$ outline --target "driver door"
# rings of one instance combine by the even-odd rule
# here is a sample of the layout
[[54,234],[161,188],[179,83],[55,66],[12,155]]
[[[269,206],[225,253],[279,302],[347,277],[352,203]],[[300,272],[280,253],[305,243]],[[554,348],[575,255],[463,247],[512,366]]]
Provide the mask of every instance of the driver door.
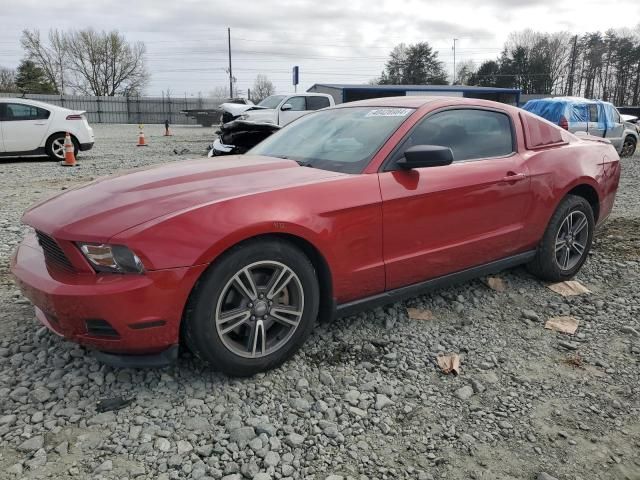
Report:
[[[281,126],[284,126],[307,113],[306,100],[304,96],[294,96],[286,100],[280,108],[279,115],[279,120],[278,124]],[[283,110],[285,105],[290,106],[290,109]]]
[[[501,111],[477,109],[453,109],[438,112],[420,121],[402,142],[379,177],[383,204],[383,235],[387,290],[393,289],[463,270],[519,253],[523,227],[531,200],[528,173],[523,160],[517,152],[511,117]],[[451,148],[454,155],[454,163],[444,166],[404,170],[396,167],[395,162],[403,157],[402,152],[414,145],[439,145]]]
[[607,118],[609,124],[607,129],[606,136],[611,142],[618,152],[621,152],[624,139],[624,124],[617,109],[611,105],[605,104],[604,108],[606,112]]

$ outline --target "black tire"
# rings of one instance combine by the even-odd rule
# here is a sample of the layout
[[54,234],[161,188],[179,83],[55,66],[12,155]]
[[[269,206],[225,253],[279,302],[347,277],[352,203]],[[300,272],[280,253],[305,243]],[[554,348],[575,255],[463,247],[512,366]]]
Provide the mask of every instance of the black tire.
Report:
[[[182,335],[186,346],[198,357],[209,362],[215,369],[232,376],[248,376],[277,367],[295,354],[305,341],[314,327],[318,314],[320,290],[314,267],[304,253],[288,242],[272,238],[244,242],[233,248],[216,261],[203,275],[192,292],[183,320]],[[269,263],[283,265],[295,274],[295,279],[286,284],[286,298],[301,298],[302,306],[296,307],[302,312],[295,327],[288,327],[271,316],[274,312],[271,306],[264,305],[268,295],[269,284],[262,286],[259,282],[259,274],[264,271],[261,266]],[[218,331],[234,322],[222,323],[218,319],[224,317],[219,312],[221,307],[229,303],[233,298],[239,305],[230,307],[229,312],[250,312],[251,316],[227,335]],[[258,300],[257,294],[253,303],[233,281],[235,277],[243,275],[244,269],[250,271],[255,285],[265,300]],[[262,350],[265,354],[257,358],[248,358],[240,355],[256,355],[256,341],[252,351],[236,353],[233,349],[241,350],[239,339],[244,339],[249,346],[252,333],[262,331]],[[274,346],[265,348],[265,344],[272,332],[277,332],[271,337],[271,341],[282,342],[280,347]],[[290,306],[283,305],[274,297],[273,308]],[[272,276],[274,289],[278,282],[275,271]],[[254,310],[265,306],[269,311],[260,313]],[[291,332],[282,333],[285,328],[294,328]],[[261,330],[255,326],[262,321]],[[274,352],[268,353],[269,348],[276,348]],[[284,294],[284,290],[275,296]]]
[[[47,141],[45,145],[45,151],[47,155],[51,160],[58,161],[64,161],[64,149],[61,156],[56,153],[57,148],[55,148],[59,145],[58,141],[64,144],[65,134],[63,133],[59,133],[51,135]],[[74,147],[74,156],[78,157],[79,147],[78,141],[72,135],[71,137]]]
[[624,158],[633,156],[636,150],[636,144],[637,144],[636,140],[633,136],[629,135],[625,138],[623,145],[620,156]]
[[[527,265],[530,272],[543,280],[556,282],[569,280],[579,271],[586,259],[592,243],[595,223],[593,211],[588,201],[581,197],[573,195],[567,195],[560,204],[553,215],[538,247],[535,258]],[[566,221],[570,215],[574,218],[585,219],[587,231],[585,236],[582,230],[578,233],[584,235],[584,239],[580,238],[580,242],[584,242],[584,247],[579,257],[577,245],[569,248],[568,244],[564,246],[562,251],[558,252],[556,248],[561,242],[568,242],[573,244],[574,235],[562,235],[561,228],[566,228]],[[565,263],[557,258],[559,254],[564,261],[563,253],[567,250],[575,256],[575,263],[567,263],[567,268],[563,268],[560,264]],[[576,240],[575,244],[583,245]]]

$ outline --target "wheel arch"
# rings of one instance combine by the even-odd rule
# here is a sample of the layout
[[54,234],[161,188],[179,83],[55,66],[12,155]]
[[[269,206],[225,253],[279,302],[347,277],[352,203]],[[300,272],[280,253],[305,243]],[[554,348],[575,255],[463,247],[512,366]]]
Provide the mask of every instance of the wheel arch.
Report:
[[[54,137],[60,135],[64,136],[68,132],[64,131],[57,131],[50,133],[46,138],[45,142],[45,146],[46,146],[52,141]],[[74,143],[78,148],[80,143],[77,137],[71,132],[69,132],[71,138]]]
[[223,249],[210,261],[208,266],[201,274],[192,287],[183,311],[180,329],[180,337],[183,338],[183,331],[184,319],[192,305],[192,301],[200,284],[200,280],[210,268],[214,268],[219,260],[230,251],[240,245],[250,242],[262,240],[277,239],[290,244],[294,246],[303,252],[311,262],[317,274],[320,293],[318,317],[321,322],[329,321],[334,318],[336,310],[336,304],[333,293],[333,282],[331,270],[328,261],[317,246],[307,239],[295,234],[282,232],[266,232],[247,237]]
[[567,191],[563,197],[563,199],[568,195],[573,195],[581,197],[585,199],[590,205],[592,209],[595,223],[597,224],[600,214],[600,198],[598,193],[596,189],[591,185],[587,183],[580,183]]

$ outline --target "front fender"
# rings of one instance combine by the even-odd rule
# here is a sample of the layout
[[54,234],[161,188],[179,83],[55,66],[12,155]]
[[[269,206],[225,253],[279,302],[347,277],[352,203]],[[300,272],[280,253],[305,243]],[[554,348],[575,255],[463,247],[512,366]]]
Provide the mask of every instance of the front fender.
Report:
[[384,287],[384,265],[382,253],[382,218],[381,199],[377,175],[351,175],[283,190],[233,198],[219,203],[205,205],[153,220],[120,233],[109,239],[110,243],[127,245],[139,256],[148,270],[152,270],[209,264],[234,245],[254,237],[269,234],[284,234],[298,238],[313,246],[326,261],[334,282],[337,300],[344,301],[382,291]]
[[323,243],[321,237],[321,231],[314,231],[308,228],[285,221],[274,220],[272,221],[265,221],[234,231],[217,241],[198,258],[197,262],[200,264],[208,264],[212,263],[221,255],[235,245],[253,238],[265,235],[289,235],[305,241],[317,249],[330,265],[333,261],[330,252],[324,252],[320,246]]

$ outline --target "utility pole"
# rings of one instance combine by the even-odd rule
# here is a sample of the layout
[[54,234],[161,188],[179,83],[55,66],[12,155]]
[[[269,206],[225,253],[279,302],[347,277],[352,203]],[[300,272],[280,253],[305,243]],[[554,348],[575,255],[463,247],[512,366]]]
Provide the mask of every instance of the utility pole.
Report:
[[453,80],[452,84],[455,85],[456,83],[456,43],[459,39],[455,38],[453,40]]
[[233,80],[232,67],[231,50],[230,29],[228,26],[228,56],[229,64],[228,68],[229,72],[229,82],[230,94],[230,98],[233,98]]
[[573,85],[574,81],[575,65],[577,50],[577,40],[579,36],[575,35],[573,45],[571,58],[571,65],[569,75],[567,90],[567,95],[572,97],[573,93]]

